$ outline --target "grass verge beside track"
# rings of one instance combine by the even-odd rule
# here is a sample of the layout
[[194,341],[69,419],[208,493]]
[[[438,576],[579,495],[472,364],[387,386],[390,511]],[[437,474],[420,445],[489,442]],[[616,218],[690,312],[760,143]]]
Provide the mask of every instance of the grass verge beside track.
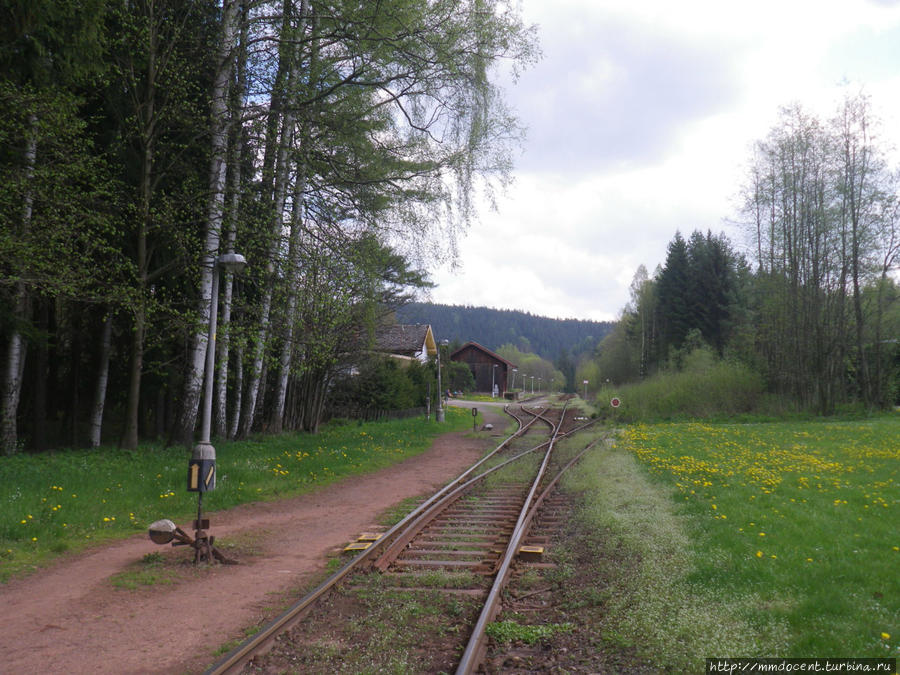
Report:
[[[147,444],[133,452],[107,447],[91,450],[68,450],[37,455],[20,454],[0,459],[0,584],[15,575],[26,573],[68,551],[76,551],[105,540],[125,537],[146,529],[151,522],[164,517],[183,522],[196,516],[197,494],[186,492],[189,451],[182,447],[163,448]],[[234,442],[217,441],[217,488],[204,498],[204,510],[218,511],[249,502],[278,499],[308,492],[347,476],[371,472],[425,451],[438,434],[468,429],[472,419],[469,410],[449,408],[443,425],[419,418],[384,422],[329,424],[317,435],[293,433]]]
[[567,486],[581,493],[585,502],[579,515],[593,550],[592,561],[605,584],[589,618],[609,645],[634,648],[643,659],[671,672],[702,672],[706,657],[900,657],[900,545],[897,510],[900,505],[900,417],[894,415],[862,421],[823,421],[739,425],[687,423],[631,426],[623,431],[616,447],[595,451],[583,461]]

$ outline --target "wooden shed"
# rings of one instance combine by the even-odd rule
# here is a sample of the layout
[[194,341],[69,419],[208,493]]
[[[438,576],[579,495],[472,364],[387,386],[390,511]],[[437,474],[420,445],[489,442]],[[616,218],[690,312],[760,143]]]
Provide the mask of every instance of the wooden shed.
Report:
[[468,342],[450,355],[451,360],[468,364],[472,372],[475,382],[476,392],[492,393],[492,384],[496,386],[497,395],[502,398],[506,392],[510,372],[516,366],[492,351],[474,342]]

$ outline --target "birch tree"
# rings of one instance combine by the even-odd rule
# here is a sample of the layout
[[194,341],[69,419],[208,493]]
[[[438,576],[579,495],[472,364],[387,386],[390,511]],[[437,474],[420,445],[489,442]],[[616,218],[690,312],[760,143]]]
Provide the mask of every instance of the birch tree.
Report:
[[197,328],[192,337],[184,388],[181,424],[186,436],[193,433],[200,401],[208,339],[213,274],[219,274],[215,262],[219,251],[225,205],[225,193],[228,162],[228,132],[230,124],[229,107],[229,90],[236,50],[241,0],[223,0],[221,23],[215,57],[215,72],[210,95],[209,125],[211,142],[208,198],[197,308]]

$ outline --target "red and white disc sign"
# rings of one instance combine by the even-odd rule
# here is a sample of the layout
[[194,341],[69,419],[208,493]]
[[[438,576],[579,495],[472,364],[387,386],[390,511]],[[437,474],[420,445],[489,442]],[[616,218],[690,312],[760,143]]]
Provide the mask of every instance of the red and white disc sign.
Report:
[[621,402],[619,398],[617,397],[613,397],[615,398],[612,398],[610,403],[613,408],[617,408],[620,406]]

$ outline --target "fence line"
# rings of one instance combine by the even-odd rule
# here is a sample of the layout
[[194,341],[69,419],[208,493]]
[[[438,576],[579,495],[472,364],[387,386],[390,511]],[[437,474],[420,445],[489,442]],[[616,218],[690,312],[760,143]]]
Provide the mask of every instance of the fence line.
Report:
[[357,406],[337,406],[328,408],[324,411],[322,421],[326,422],[332,419],[341,418],[364,421],[369,421],[403,419],[420,416],[425,417],[425,407],[420,407],[398,410],[389,410],[377,408]]

